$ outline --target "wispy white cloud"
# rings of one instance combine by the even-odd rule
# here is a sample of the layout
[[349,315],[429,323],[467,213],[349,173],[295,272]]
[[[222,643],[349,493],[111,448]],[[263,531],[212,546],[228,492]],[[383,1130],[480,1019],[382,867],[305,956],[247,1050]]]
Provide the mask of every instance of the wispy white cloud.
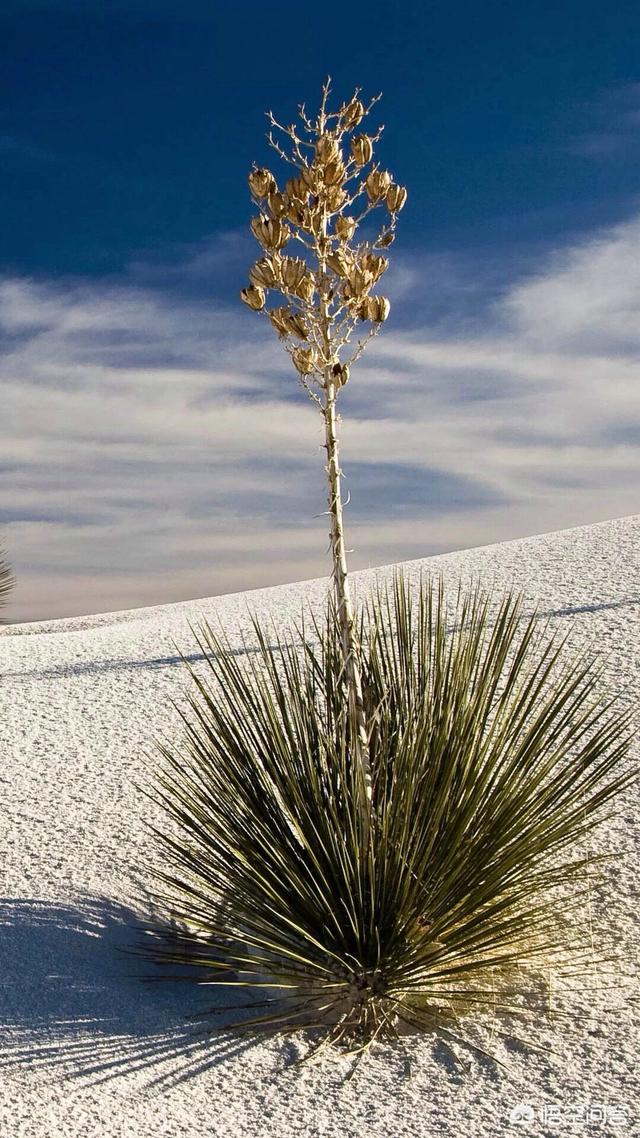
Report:
[[[0,331],[5,347],[0,368],[3,396],[1,475],[7,538],[21,582],[13,615],[24,619],[179,599],[322,574],[327,571],[320,418],[296,385],[277,342],[251,313],[163,290],[139,268],[126,285],[6,279],[0,282]],[[639,472],[640,222],[637,218],[554,254],[534,275],[517,281],[471,315],[469,286],[455,262],[396,258],[391,290],[399,311],[409,310],[420,283],[448,270],[447,306],[408,328],[406,315],[376,340],[343,394],[344,468],[354,497],[349,508],[354,566],[382,563],[636,511]],[[200,250],[193,274],[224,267],[224,243]]]

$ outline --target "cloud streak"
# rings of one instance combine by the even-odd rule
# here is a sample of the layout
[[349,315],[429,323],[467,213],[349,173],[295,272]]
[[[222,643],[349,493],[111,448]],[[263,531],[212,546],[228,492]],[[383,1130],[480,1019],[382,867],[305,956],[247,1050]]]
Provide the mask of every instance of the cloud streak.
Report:
[[[238,307],[211,302],[190,289],[208,265],[222,273],[225,255],[237,257],[238,241],[228,235],[169,272],[163,289],[161,270],[137,265],[126,283],[3,279],[0,284],[3,521],[20,584],[12,616],[33,620],[232,591],[327,573],[320,418],[291,375],[286,357],[266,328]],[[553,254],[531,275],[515,280],[489,301],[469,307],[475,291],[462,281],[457,302],[455,266],[448,284],[447,307],[412,319],[412,294],[434,266],[433,258],[396,259],[392,295],[402,316],[373,345],[343,394],[343,463],[353,498],[348,510],[355,568],[636,512],[639,468],[640,216]]]
[[632,162],[636,165],[640,146],[640,83],[629,82],[608,90],[595,99],[579,105],[575,110],[586,123],[573,135],[567,148],[572,153],[592,160],[622,163]]

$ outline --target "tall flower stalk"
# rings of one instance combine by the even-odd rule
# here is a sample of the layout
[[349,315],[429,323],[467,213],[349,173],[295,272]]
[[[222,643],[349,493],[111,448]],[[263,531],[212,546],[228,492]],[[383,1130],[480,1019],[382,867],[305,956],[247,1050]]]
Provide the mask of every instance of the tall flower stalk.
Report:
[[[337,618],[342,648],[351,745],[362,776],[363,790],[370,804],[372,791],[368,734],[363,698],[362,664],[349,581],[344,529],[337,410],[337,396],[349,379],[350,368],[389,315],[389,299],[372,291],[389,265],[384,252],[394,241],[397,217],[408,195],[375,160],[375,147],[384,128],[369,134],[359,129],[381,96],[364,105],[358,91],[334,113],[327,110],[331,87],[329,78],[323,87],[319,113],[312,121],[301,104],[298,122],[284,127],[269,111],[269,142],[281,159],[295,170],[281,189],[271,171],[254,166],[249,176],[250,194],[260,213],[250,221],[252,231],[265,253],[250,269],[250,284],[240,295],[249,308],[266,315],[290,356],[302,385],[321,411],[324,423],[330,534]],[[361,241],[357,239],[359,227],[378,207],[384,211],[384,223]],[[284,302],[268,307],[269,293],[279,293]],[[296,243],[302,246],[301,256],[292,255],[289,249]]]

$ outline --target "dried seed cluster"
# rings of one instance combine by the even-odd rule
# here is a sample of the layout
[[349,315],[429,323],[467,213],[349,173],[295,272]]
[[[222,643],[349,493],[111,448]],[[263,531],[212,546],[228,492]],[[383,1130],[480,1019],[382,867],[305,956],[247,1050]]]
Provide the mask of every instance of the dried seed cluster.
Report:
[[[397,216],[407,200],[407,191],[374,161],[374,150],[383,128],[373,134],[355,133],[380,96],[365,107],[356,93],[335,113],[326,112],[327,85],[319,115],[311,122],[301,105],[298,125],[282,126],[269,114],[271,125],[287,137],[287,151],[270,131],[269,141],[281,158],[296,169],[281,188],[270,170],[256,166],[249,174],[249,189],[259,212],[251,221],[251,229],[263,252],[249,272],[250,284],[240,292],[243,301],[252,309],[265,314],[286,348],[309,394],[309,382],[320,388],[344,386],[349,376],[349,366],[361,353],[368,339],[376,333],[389,314],[390,302],[385,296],[372,292],[389,265],[383,253],[394,241]],[[379,206],[386,213],[386,221],[374,237],[357,243],[355,238],[359,225]],[[358,324],[370,323],[368,335],[351,351],[345,351]],[[280,293],[285,302],[269,307],[269,292]],[[303,247],[302,256],[291,255],[294,242]]]

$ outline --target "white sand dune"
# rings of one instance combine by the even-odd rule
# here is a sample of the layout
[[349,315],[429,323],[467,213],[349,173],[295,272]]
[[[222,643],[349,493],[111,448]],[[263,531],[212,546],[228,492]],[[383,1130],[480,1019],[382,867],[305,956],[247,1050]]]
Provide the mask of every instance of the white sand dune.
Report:
[[[592,848],[624,853],[592,900],[594,917],[614,932],[621,963],[590,990],[559,994],[557,1005],[576,1013],[568,1019],[544,1021],[523,1033],[540,1051],[496,1035],[492,1049],[509,1066],[507,1071],[473,1059],[464,1078],[436,1038],[410,1042],[411,1071],[396,1048],[379,1048],[347,1082],[351,1061],[325,1057],[301,1068],[289,1062],[300,1052],[292,1042],[234,1043],[213,1033],[203,1046],[184,1017],[212,1003],[209,991],[178,983],[142,984],[138,965],[118,950],[132,945],[132,907],[139,892],[137,865],[153,854],[144,824],[160,817],[136,787],[154,736],[176,734],[179,720],[170,700],[180,700],[188,680],[178,652],[194,652],[189,622],[219,617],[234,643],[249,629],[249,608],[283,623],[298,616],[303,601],[322,608],[328,583],[324,579],[165,606],[10,627],[0,633],[0,875],[0,1029],[3,1045],[0,1078],[0,1135],[4,1138],[113,1135],[170,1136],[340,1136],[469,1135],[638,1133],[638,1039],[634,1032],[633,971],[637,956],[638,858],[637,789],[631,790]],[[423,570],[441,570],[451,584],[478,574],[487,585],[516,586],[578,644],[588,643],[604,655],[608,685],[637,707],[640,684],[640,515],[403,565],[412,580]],[[361,595],[376,580],[391,578],[394,566],[354,574]],[[519,1125],[508,1118],[517,1103],[528,1103],[533,1120]]]

